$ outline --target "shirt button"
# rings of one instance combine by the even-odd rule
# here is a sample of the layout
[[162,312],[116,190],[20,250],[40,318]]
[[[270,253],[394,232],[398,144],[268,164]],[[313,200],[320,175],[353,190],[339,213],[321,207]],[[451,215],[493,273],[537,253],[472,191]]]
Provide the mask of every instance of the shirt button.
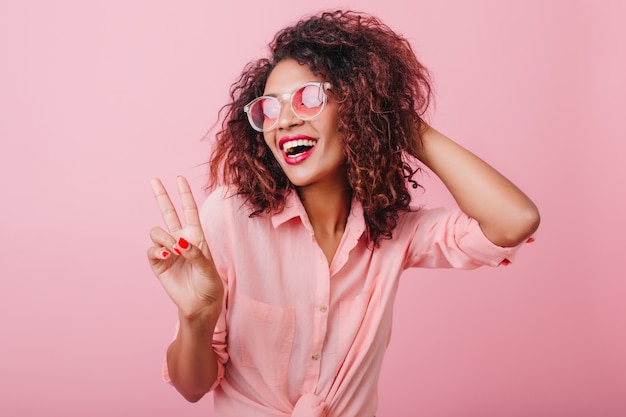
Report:
[[320,354],[318,353],[316,353],[312,355],[311,359],[316,361],[320,359]]
[[325,313],[326,313],[328,309],[327,306],[320,306],[319,309],[320,312]]

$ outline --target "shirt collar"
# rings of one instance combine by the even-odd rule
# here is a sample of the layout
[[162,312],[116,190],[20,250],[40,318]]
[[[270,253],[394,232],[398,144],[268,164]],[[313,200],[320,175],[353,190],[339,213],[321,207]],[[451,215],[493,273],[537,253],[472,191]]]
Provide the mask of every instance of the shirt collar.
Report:
[[[273,227],[276,228],[292,219],[299,217],[308,229],[312,230],[306,211],[296,191],[293,190],[287,195],[284,209],[280,212],[272,215],[271,220]],[[362,205],[354,197],[352,200],[350,213],[347,222],[346,229],[354,239],[358,239],[365,231],[365,222]]]
[[273,227],[276,228],[290,220],[296,217],[301,217],[305,223],[308,223],[308,217],[304,208],[296,192],[293,189],[286,197],[285,205],[284,209],[280,212],[272,215],[271,219]]

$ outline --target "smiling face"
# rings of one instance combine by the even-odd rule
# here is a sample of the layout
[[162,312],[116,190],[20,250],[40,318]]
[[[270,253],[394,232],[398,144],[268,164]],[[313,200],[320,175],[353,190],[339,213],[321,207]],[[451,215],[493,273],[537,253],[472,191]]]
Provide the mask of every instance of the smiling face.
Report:
[[[346,182],[345,158],[342,140],[338,132],[339,117],[337,112],[338,104],[329,96],[325,107],[319,115],[311,120],[303,121],[294,114],[288,100],[283,101],[276,127],[264,134],[265,141],[290,181],[297,187],[305,187],[320,184],[339,184],[344,186]],[[291,59],[285,59],[276,65],[269,76],[265,88],[264,95],[282,97],[291,93],[299,87],[308,82],[327,82],[319,77],[314,75],[306,65],[302,65]]]

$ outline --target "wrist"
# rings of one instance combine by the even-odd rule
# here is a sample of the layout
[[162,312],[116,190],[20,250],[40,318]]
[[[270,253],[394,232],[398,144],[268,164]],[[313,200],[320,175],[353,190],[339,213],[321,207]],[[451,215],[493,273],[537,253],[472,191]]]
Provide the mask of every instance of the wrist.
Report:
[[440,133],[424,122],[422,122],[419,127],[420,131],[419,143],[416,149],[417,157],[421,162],[427,166],[429,166],[429,156],[430,148],[433,142],[433,141],[437,139],[436,135]]
[[184,311],[180,309],[178,311],[180,326],[192,330],[197,330],[208,329],[212,331],[221,313],[221,303],[213,303],[194,311]]

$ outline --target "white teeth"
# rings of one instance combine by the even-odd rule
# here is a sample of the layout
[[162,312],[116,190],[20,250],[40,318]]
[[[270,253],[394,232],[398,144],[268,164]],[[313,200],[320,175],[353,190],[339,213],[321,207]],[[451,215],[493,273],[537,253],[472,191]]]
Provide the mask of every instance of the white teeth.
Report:
[[315,146],[316,142],[315,140],[307,139],[300,139],[296,140],[291,140],[284,143],[283,143],[282,147],[284,152],[288,153],[292,152],[295,148],[300,146],[301,147],[305,146],[307,147],[311,147]]
[[294,140],[288,141],[283,144],[283,149],[287,149],[292,148],[299,146],[306,146],[311,147],[315,145],[316,141],[312,140],[302,139],[298,139],[300,140]]

